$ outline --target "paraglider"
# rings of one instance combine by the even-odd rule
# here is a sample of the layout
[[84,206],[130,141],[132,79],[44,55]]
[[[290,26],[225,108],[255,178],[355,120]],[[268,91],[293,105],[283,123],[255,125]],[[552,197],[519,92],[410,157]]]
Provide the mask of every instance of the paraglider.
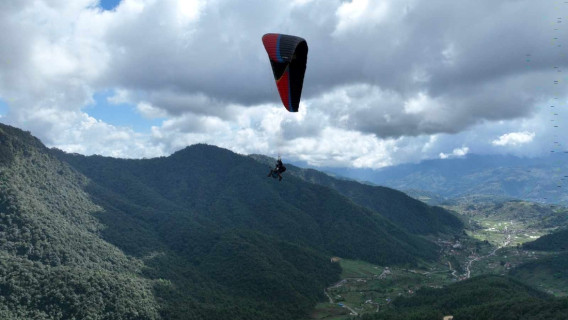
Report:
[[[272,33],[268,33],[261,38],[265,49],[268,55],[276,84],[281,100],[285,108],[290,112],[298,112],[301,96],[306,68],[308,48],[306,40],[300,37],[289,35]],[[282,174],[286,169],[279,155],[275,168],[270,170],[268,177],[278,178],[280,182],[282,179]]]
[[275,168],[270,170],[269,174],[267,175],[268,177],[279,178],[279,181],[283,180],[282,179],[281,173],[285,172],[286,171],[286,167],[283,164],[280,157],[279,157],[276,163]]
[[291,35],[269,33],[262,36],[262,41],[268,55],[280,97],[285,108],[290,112],[298,112],[307,60],[308,47],[305,39]]

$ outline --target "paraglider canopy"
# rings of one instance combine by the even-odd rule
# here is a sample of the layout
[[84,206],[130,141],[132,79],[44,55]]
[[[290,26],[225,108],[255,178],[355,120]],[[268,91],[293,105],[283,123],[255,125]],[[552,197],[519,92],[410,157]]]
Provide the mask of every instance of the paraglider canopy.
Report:
[[289,35],[268,33],[262,37],[263,43],[269,57],[277,87],[283,104],[288,111],[293,112],[298,112],[307,60],[308,47],[306,40],[300,37]]

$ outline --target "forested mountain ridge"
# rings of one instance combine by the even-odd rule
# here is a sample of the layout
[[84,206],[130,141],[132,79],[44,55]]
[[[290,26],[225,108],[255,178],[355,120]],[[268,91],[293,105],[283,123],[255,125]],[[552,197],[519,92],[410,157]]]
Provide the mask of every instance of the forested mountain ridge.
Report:
[[417,291],[415,296],[409,297],[401,297],[394,300],[390,309],[375,315],[365,315],[361,319],[370,320],[388,319],[393,320],[413,319],[418,320],[441,319],[445,316],[451,315],[456,319],[466,320],[489,319],[520,319],[524,320],[541,319],[551,319],[558,320],[565,319],[568,308],[568,297],[558,299],[536,290],[511,278],[487,275],[473,278],[438,289],[426,288]]
[[510,271],[509,275],[523,282],[538,288],[543,289],[543,284],[545,284],[548,292],[554,293],[565,292],[566,288],[568,288],[568,252],[565,252],[557,254],[551,254],[537,260],[527,262],[520,265]]
[[211,146],[199,145],[187,148],[168,157],[144,160],[126,160],[96,156],[86,157],[48,149],[29,133],[0,124],[0,315],[3,319],[31,318],[40,319],[95,318],[146,319],[293,319],[303,316],[323,296],[321,290],[338,278],[340,267],[328,260],[333,255],[388,264],[398,263],[411,265],[420,259],[433,260],[437,254],[436,245],[407,233],[372,210],[357,205],[330,188],[309,183],[289,175],[282,183],[266,177],[266,168],[250,158]]
[[[210,230],[195,222],[190,237],[171,232],[183,217],[171,215],[180,207],[165,206],[159,230],[147,227],[154,222],[140,217],[152,217],[152,208],[129,201],[102,187],[54,157],[50,151],[28,133],[0,124],[0,139],[2,154],[0,196],[0,318],[5,319],[85,319],[90,318],[113,319],[244,319],[256,318],[271,319],[290,319],[305,314],[321,296],[321,288],[335,280],[340,271],[338,265],[329,263],[329,255],[251,231],[231,230],[221,233]],[[170,241],[167,236],[173,237],[179,247],[197,240],[197,247],[210,249],[196,254],[201,260],[190,261],[174,247],[169,247]],[[110,195],[109,202],[94,204],[98,193]]]
[[542,236],[534,241],[523,244],[523,248],[530,250],[556,251],[564,251],[568,250],[568,229],[561,229],[563,230],[558,230],[550,234]]
[[104,227],[95,217],[101,208],[94,204],[82,189],[89,181],[67,165],[50,156],[41,142],[29,134],[8,126],[0,125],[0,319],[43,319],[86,318],[94,314],[106,318],[119,317],[123,319],[153,319],[158,317],[158,306],[151,291],[151,283],[138,275],[142,267],[141,261],[124,255],[119,249],[99,238],[98,234]]
[[[168,157],[143,160],[123,160],[96,156],[88,157],[58,153],[58,156],[101,186],[126,200],[159,210],[167,206],[171,212],[176,207],[184,210],[191,219],[219,230],[230,228],[251,229],[299,244],[321,249],[331,254],[349,258],[369,260],[378,263],[400,263],[413,262],[418,257],[429,259],[435,257],[435,247],[426,241],[406,233],[375,212],[356,205],[333,190],[322,186],[305,182],[289,175],[281,182],[266,177],[265,167],[251,159],[214,146],[194,145],[177,152]],[[97,197],[103,202],[110,197],[106,194]]]
[[[311,169],[303,169],[286,163],[287,169],[286,174],[290,174],[309,182],[329,187],[349,198],[356,203],[379,213],[399,226],[412,233],[429,234],[440,232],[448,233],[459,232],[463,229],[463,224],[459,218],[446,210],[435,206],[429,206],[422,202],[414,199],[399,191],[390,188],[365,184],[350,180],[334,178],[322,172]],[[274,159],[260,155],[251,155],[252,158],[264,164],[270,165],[274,163]]]

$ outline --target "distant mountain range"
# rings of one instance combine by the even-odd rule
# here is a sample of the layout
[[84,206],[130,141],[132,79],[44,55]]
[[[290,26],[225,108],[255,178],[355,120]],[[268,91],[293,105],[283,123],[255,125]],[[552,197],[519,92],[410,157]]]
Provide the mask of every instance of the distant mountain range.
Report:
[[423,196],[426,200],[434,199],[436,203],[445,198],[451,198],[475,196],[484,196],[494,198],[506,198],[548,203],[568,204],[568,153],[558,153],[547,157],[535,158],[521,158],[512,156],[490,155],[468,155],[463,158],[428,160],[415,164],[407,164],[383,168],[377,170],[349,168],[326,168],[322,170],[338,176],[393,188],[407,192],[416,197]]
[[[305,315],[323,295],[321,290],[338,278],[341,268],[328,260],[333,256],[364,260],[383,265],[397,264],[414,265],[423,260],[434,261],[438,254],[438,246],[416,234],[435,234],[439,232],[460,232],[462,223],[445,210],[428,206],[397,191],[334,179],[317,172],[290,168],[282,182],[266,177],[268,166],[250,157],[238,155],[227,150],[207,145],[191,146],[168,157],[139,160],[128,160],[97,156],[83,156],[46,148],[38,139],[19,129],[0,124],[0,319],[76,319],[97,318],[120,319],[292,319]],[[432,226],[422,227],[413,224],[412,219]]]

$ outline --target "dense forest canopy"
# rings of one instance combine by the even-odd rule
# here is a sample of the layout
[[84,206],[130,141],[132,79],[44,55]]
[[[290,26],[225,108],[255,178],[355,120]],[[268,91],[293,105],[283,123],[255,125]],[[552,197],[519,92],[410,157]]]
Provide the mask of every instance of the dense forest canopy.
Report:
[[[1,265],[1,309],[7,318],[30,317],[50,319],[96,317],[191,319],[247,318],[288,319],[303,316],[323,296],[322,289],[339,278],[340,267],[328,259],[332,256],[367,260],[375,263],[413,265],[422,259],[431,260],[437,257],[437,247],[432,243],[405,231],[383,215],[386,210],[374,211],[373,207],[358,205],[333,189],[289,175],[280,185],[265,176],[266,166],[253,159],[212,146],[196,145],[180,151],[169,157],[140,160],[127,160],[96,156],[87,157],[48,149],[30,134],[3,124],[0,128],[0,147],[2,151],[0,190],[0,252],[5,258]],[[428,206],[415,206],[416,215],[430,212]],[[82,307],[88,300],[91,307]]]

